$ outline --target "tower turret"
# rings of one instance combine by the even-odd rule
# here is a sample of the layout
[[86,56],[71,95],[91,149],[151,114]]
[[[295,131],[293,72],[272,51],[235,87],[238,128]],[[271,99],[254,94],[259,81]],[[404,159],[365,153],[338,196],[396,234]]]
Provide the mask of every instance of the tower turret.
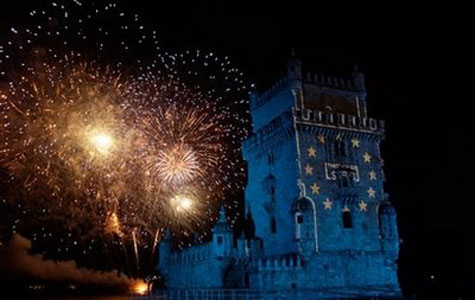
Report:
[[227,221],[224,207],[220,207],[219,216],[217,221],[212,230],[213,232],[213,239],[212,241],[215,255],[218,257],[225,257],[230,255],[233,247],[233,232],[229,225]]
[[360,71],[359,70],[356,64],[355,63],[351,78],[353,86],[357,92],[355,104],[358,106],[357,111],[358,117],[362,117],[367,118],[366,97],[365,78],[364,74]]
[[386,201],[380,205],[379,210],[379,221],[381,238],[381,242],[383,251],[392,263],[397,259],[399,248],[399,236],[397,228],[396,212],[392,204]]
[[357,90],[362,91],[366,91],[365,84],[365,78],[364,74],[360,71],[357,65],[355,65],[353,69],[352,76],[352,81],[353,85]]
[[245,221],[245,229],[244,231],[246,239],[251,239],[255,238],[255,224],[252,215],[250,207],[249,206]]

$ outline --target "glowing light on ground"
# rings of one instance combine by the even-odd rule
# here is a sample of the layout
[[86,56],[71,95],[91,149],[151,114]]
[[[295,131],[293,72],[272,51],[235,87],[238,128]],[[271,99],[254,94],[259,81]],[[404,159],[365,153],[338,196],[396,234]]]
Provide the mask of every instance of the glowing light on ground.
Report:
[[134,293],[136,294],[143,295],[147,294],[149,290],[148,285],[147,283],[140,281],[142,282],[137,282],[132,288]]

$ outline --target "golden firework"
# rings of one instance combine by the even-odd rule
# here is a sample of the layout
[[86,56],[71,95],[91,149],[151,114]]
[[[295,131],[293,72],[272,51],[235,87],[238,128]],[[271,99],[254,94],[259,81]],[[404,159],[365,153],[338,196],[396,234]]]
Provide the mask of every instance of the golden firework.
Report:
[[191,147],[185,144],[180,143],[167,149],[159,151],[157,160],[156,161],[156,171],[158,176],[165,182],[176,185],[179,184],[183,184],[191,181],[199,173],[200,165],[196,154]]
[[173,208],[178,212],[189,212],[193,206],[193,202],[192,198],[188,195],[183,194],[180,194],[176,195],[170,199],[170,202]]

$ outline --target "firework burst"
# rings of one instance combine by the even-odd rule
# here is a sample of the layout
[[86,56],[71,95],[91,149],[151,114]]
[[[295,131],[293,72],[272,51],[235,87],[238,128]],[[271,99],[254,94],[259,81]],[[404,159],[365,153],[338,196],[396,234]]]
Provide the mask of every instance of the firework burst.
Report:
[[[159,48],[156,31],[150,31],[140,24],[138,15],[124,13],[113,3],[100,6],[93,3],[83,4],[77,1],[57,1],[48,8],[30,11],[29,28],[12,27],[0,49],[0,164],[11,187],[5,198],[9,209],[15,208],[20,216],[9,223],[12,232],[46,223],[62,225],[70,243],[80,240],[85,248],[91,249],[97,237],[115,235],[122,240],[134,238],[135,244],[151,240],[158,240],[156,232],[162,232],[164,227],[175,230],[179,234],[208,229],[222,200],[237,208],[235,193],[242,189],[244,175],[240,153],[240,141],[247,133],[246,107],[247,89],[242,72],[233,66],[229,58],[197,50],[172,53]],[[54,236],[42,226],[42,238]]]
[[219,117],[197,108],[176,107],[163,110],[158,108],[153,116],[143,117],[143,130],[147,135],[152,144],[150,151],[147,156],[148,166],[148,171],[152,180],[150,184],[157,184],[168,186],[180,186],[191,182],[196,183],[202,181],[208,176],[212,176],[211,171],[216,169],[219,160],[224,154],[224,148],[220,141],[224,138],[223,128],[219,122]]
[[197,155],[192,146],[189,145],[182,142],[179,142],[167,148],[159,150],[157,157],[155,162],[152,162],[152,169],[157,170],[151,172],[158,174],[161,180],[162,181],[172,185],[181,185],[191,181],[200,173],[200,166]]

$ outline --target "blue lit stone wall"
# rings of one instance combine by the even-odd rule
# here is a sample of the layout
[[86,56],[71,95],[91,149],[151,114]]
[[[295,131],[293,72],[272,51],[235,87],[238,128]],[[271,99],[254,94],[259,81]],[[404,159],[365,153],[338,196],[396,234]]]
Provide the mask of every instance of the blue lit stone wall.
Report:
[[261,130],[265,126],[267,125],[276,118],[285,112],[291,110],[294,103],[294,99],[292,93],[287,87],[288,81],[286,80],[281,81],[263,95],[259,96],[255,93],[251,95],[251,113],[253,132],[255,133]]
[[[243,151],[248,164],[248,182],[245,193],[246,204],[252,213],[256,228],[256,235],[262,238],[264,242],[264,250],[267,255],[281,254],[295,251],[293,219],[290,214],[290,206],[298,194],[297,181],[297,168],[295,135],[292,131],[292,116],[288,113],[282,115],[267,126],[258,131],[254,139],[249,139],[245,144]],[[271,223],[274,217],[275,225],[273,231]]]
[[[357,250],[376,251],[381,250],[378,208],[385,196],[383,190],[383,176],[379,154],[379,137],[335,129],[326,129],[304,126],[300,134],[303,173],[301,177],[306,187],[307,196],[314,200],[317,209],[318,239],[321,251]],[[344,228],[342,214],[345,209],[351,215],[352,223],[351,228]],[[335,156],[334,144],[337,140],[345,149],[345,156]],[[362,157],[366,154],[371,155],[366,163]]]
[[221,288],[223,285],[222,277],[227,261],[216,255],[215,250],[212,243],[208,243],[201,246],[194,246],[171,254],[166,265],[163,268],[167,286],[171,288]]

